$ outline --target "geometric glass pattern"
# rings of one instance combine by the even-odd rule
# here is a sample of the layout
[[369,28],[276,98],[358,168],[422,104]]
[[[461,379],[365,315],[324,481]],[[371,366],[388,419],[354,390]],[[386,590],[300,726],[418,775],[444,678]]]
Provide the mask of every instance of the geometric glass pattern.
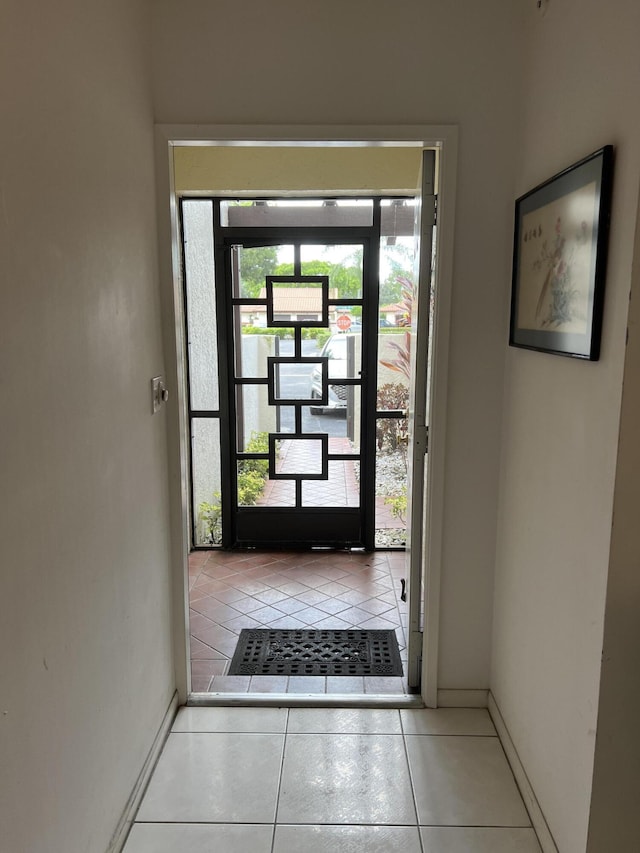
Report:
[[269,433],[269,479],[274,480],[326,480],[328,476],[328,435],[321,433],[296,434],[292,433]]
[[[289,357],[267,356],[268,398],[269,405],[328,405],[328,358],[322,357]],[[312,390],[309,383],[305,382],[301,389],[296,369],[297,365],[309,365],[308,372],[311,373],[311,368],[317,366],[320,372],[320,383],[322,391],[321,399],[311,397]]]
[[[310,327],[329,327],[328,303],[329,293],[329,277],[325,275],[311,276],[267,276],[266,277],[267,327],[291,327],[295,328]],[[279,284],[285,286],[275,287]]]

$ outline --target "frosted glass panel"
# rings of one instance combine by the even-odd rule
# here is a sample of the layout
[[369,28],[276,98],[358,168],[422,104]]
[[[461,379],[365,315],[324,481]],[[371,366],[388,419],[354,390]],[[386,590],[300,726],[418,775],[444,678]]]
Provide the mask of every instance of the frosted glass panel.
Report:
[[221,516],[220,503],[221,487],[220,464],[220,435],[219,420],[215,418],[195,418],[192,422],[192,449],[194,536],[194,544],[198,546],[216,544],[221,542]]
[[192,410],[217,410],[219,405],[217,347],[213,237],[213,224],[212,203],[207,200],[191,200],[183,202],[182,209],[185,249],[185,284],[186,288],[188,351],[191,404]]

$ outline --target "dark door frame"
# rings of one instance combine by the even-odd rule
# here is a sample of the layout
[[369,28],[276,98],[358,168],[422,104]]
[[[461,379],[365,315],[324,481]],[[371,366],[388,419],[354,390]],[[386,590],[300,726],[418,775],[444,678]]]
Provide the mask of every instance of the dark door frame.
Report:
[[[215,268],[222,271],[219,281],[225,285],[216,287],[218,324],[222,476],[222,547],[273,547],[277,545],[294,548],[326,547],[375,549],[375,484],[375,478],[376,404],[375,381],[377,360],[378,292],[381,198],[374,198],[372,225],[239,227],[221,226],[220,198],[214,200],[214,238]],[[233,440],[236,418],[235,382],[232,378],[235,364],[233,333],[233,306],[242,303],[230,293],[233,274],[231,247],[239,245],[249,248],[284,244],[363,244],[363,286],[361,300],[352,299],[332,300],[333,304],[362,304],[362,327],[361,416],[360,457],[361,471],[359,508],[323,508],[237,507],[237,458],[248,458],[237,455]],[[294,524],[297,535],[286,534],[288,524]],[[331,459],[341,458],[339,454],[329,454]]]

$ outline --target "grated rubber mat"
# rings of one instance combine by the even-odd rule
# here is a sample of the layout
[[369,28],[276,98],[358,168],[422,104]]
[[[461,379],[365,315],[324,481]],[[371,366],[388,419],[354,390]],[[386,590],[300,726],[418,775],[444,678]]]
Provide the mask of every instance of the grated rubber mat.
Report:
[[308,629],[293,630],[279,629],[242,629],[230,666],[228,675],[265,675],[364,676],[368,675],[385,676],[402,676],[403,672],[396,635],[393,630],[364,630],[354,629],[332,630]]

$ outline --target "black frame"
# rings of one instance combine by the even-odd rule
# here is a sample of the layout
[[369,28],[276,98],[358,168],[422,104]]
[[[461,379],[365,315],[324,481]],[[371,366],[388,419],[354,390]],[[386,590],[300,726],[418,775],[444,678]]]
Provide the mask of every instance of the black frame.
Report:
[[[276,546],[308,548],[315,546],[342,548],[363,547],[367,550],[375,550],[375,498],[371,490],[360,488],[360,507],[272,507],[266,515],[262,506],[235,507],[237,461],[248,458],[269,460],[269,453],[236,453],[231,431],[223,426],[234,421],[235,407],[234,384],[229,371],[235,360],[232,336],[220,336],[221,323],[229,329],[234,305],[251,304],[267,305],[267,299],[237,299],[220,284],[231,275],[231,246],[240,243],[246,247],[281,244],[283,233],[311,243],[357,242],[366,245],[363,270],[363,291],[360,298],[340,298],[327,301],[334,306],[363,304],[363,327],[377,328],[379,248],[385,209],[380,207],[381,197],[373,198],[372,222],[366,225],[309,226],[233,227],[221,224],[221,197],[185,196],[180,198],[181,260],[185,271],[185,250],[182,209],[184,202],[195,201],[211,204],[213,216],[214,263],[216,270],[216,308],[219,326],[218,353],[219,408],[212,410],[193,409],[190,394],[185,402],[190,435],[194,419],[212,419],[219,422],[220,430],[222,541],[215,544],[196,544],[197,517],[194,512],[193,455],[189,447],[189,505],[191,509],[192,550],[207,550],[213,547],[274,547],[274,530],[295,518],[295,538]],[[362,407],[360,459],[362,466],[362,483],[375,481],[375,469],[376,423],[381,418],[406,418],[406,412],[386,410],[378,413],[374,392]],[[369,342],[363,341],[361,378],[376,376],[377,362],[377,334]],[[185,333],[187,335],[188,295],[186,284],[183,290]],[[328,461],[353,458],[351,454],[328,454]],[[246,379],[251,383],[269,385],[271,377]],[[187,382],[190,389],[189,347],[185,352]],[[348,386],[360,384],[360,379],[344,379],[339,382]],[[318,538],[318,526],[332,532],[331,536]],[[294,329],[295,337],[300,339],[301,330]],[[277,405],[287,405],[288,401],[278,399]],[[289,404],[300,405],[300,400],[292,400]],[[382,549],[404,551],[403,547]],[[303,483],[296,482],[296,493]],[[414,226],[412,217],[406,228]],[[238,379],[237,386],[244,384],[244,380]],[[315,363],[319,360],[317,356],[310,359]],[[369,295],[365,301],[365,287]],[[285,326],[296,326],[288,321]]]
[[516,200],[509,346],[594,361],[599,359],[603,310],[613,170],[613,147],[609,145],[602,148],[521,196]]
[[[268,400],[269,405],[277,406],[305,405],[303,406],[327,405],[329,384],[328,377],[328,364],[330,360],[326,357],[303,356],[297,357],[293,356],[267,356],[267,378]],[[321,378],[322,396],[320,400],[311,397],[305,398],[285,398],[278,395],[276,391],[278,384],[276,372],[276,366],[280,364],[315,364],[321,367]]]
[[[300,275],[284,275],[278,276],[266,275],[267,326],[271,328],[297,328],[310,327],[321,328],[329,326],[328,306],[329,302],[329,277],[325,275],[318,276]],[[278,283],[289,284],[320,284],[322,307],[322,317],[318,320],[274,320],[274,300],[273,289]]]
[[[232,442],[230,429],[221,429],[222,479],[222,547],[346,547],[375,548],[375,497],[362,484],[374,481],[375,469],[376,406],[375,393],[370,393],[368,399],[362,401],[360,449],[358,454],[328,453],[327,461],[359,457],[361,465],[360,505],[356,507],[301,507],[302,478],[276,477],[293,481],[296,489],[296,507],[237,506],[237,461],[246,458],[269,459],[270,454],[249,454],[238,452]],[[381,210],[381,198],[373,198],[373,222],[366,226],[293,226],[233,227],[221,225],[220,207],[222,199],[214,197],[214,239],[216,268],[228,282],[233,278],[231,247],[239,244],[247,248],[293,242],[294,246],[306,243],[328,244],[359,243],[363,246],[363,289],[360,297],[328,299],[328,277],[302,275],[299,249],[296,253],[293,276],[270,276],[270,286],[279,282],[314,280],[323,284],[327,322],[329,306],[362,305],[362,327],[377,330],[378,280]],[[235,388],[245,382],[234,377],[231,367],[235,363],[233,335],[221,336],[219,331],[219,380],[222,423],[237,423]],[[245,304],[269,304],[269,299],[248,299],[232,295],[228,288],[217,286],[216,291],[219,323],[224,317],[227,330],[233,327],[233,307]],[[340,384],[363,384],[367,376],[375,376],[377,360],[377,335],[372,334],[371,340],[363,341],[361,377]],[[293,328],[296,353],[300,354],[302,327],[323,325],[319,321],[275,321],[272,325]],[[297,400],[289,402],[296,408],[296,434],[302,433],[301,408],[309,404]],[[247,379],[246,382],[269,385],[270,379],[268,375],[265,379]],[[303,479],[328,479],[328,470],[322,476]],[[287,405],[286,401],[279,400],[277,405]]]
[[[269,479],[274,480],[292,480],[298,482],[310,480],[328,480],[328,435],[320,433],[269,433]],[[309,473],[278,473],[276,469],[277,452],[276,447],[277,441],[295,440],[317,441],[321,442],[321,460],[322,464],[321,471],[315,474]]]

